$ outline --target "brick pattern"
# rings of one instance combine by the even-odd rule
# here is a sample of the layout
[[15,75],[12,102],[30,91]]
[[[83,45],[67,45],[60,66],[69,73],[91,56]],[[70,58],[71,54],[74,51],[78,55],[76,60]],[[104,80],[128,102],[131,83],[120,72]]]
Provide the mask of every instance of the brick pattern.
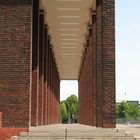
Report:
[[2,112],[0,112],[0,129],[2,126]]
[[[32,54],[36,54],[31,56],[35,57],[31,59],[33,60],[32,64],[32,72],[33,70],[32,76],[32,80],[34,84],[33,86],[32,84],[32,88],[34,87],[34,89],[32,89],[31,103],[31,112],[32,110],[31,117],[32,122],[31,124],[32,126],[43,125],[51,124],[60,122],[59,121],[59,115],[60,87],[60,82],[59,75],[57,69],[53,52],[51,43],[50,42],[50,38],[48,35],[48,28],[46,24],[44,24],[44,10],[39,10],[38,6],[39,8],[38,2],[33,3],[34,10],[33,27],[34,34],[33,35],[33,41]],[[33,77],[34,70],[35,72],[34,76]],[[34,104],[35,106],[37,108],[34,108]],[[37,32],[34,31],[37,30]]]
[[0,2],[0,110],[3,114],[2,125],[5,127],[28,127],[29,123],[29,107],[30,87],[30,63],[31,41],[31,25],[32,9],[31,0],[10,0],[6,1],[2,0]]
[[[89,40],[87,40],[87,44],[85,50],[85,52],[83,58],[83,63],[82,63],[80,75],[79,80],[79,118],[78,122],[80,123],[89,125],[90,123],[90,101],[89,103],[90,99],[90,93],[89,86],[90,82],[89,79],[90,81],[89,63],[90,65],[89,61],[90,63],[89,59],[90,61],[89,57],[90,49],[88,45],[89,45]],[[85,114],[87,115],[84,115]]]
[[19,132],[27,132],[28,130],[28,128],[0,128],[0,140],[9,140],[11,136],[17,136],[21,133]]
[[[1,0],[0,3],[0,73],[0,112],[2,112],[2,126],[7,127],[27,127],[30,125],[34,126],[58,123],[59,121],[60,84],[60,80],[56,65],[52,46],[50,42],[50,38],[48,35],[47,25],[44,24],[44,11],[39,10],[39,0],[35,1],[27,0]],[[100,127],[111,128],[115,128],[115,37],[114,0],[97,0],[96,13],[92,13],[92,24],[89,30],[89,36],[87,36],[87,42],[83,56],[79,78],[79,123]]]
[[112,127],[114,128],[116,123],[115,120],[115,10],[114,12],[115,6],[115,1],[113,0],[103,0],[102,4],[103,6],[102,12],[103,24],[102,30],[103,34],[103,108],[103,126],[101,127]]
[[46,119],[47,115],[47,54],[48,40],[48,34],[47,25],[44,25],[44,89],[43,104],[43,124],[46,125],[47,123],[47,117]]
[[114,0],[97,0],[96,3],[96,15],[93,11],[92,18],[92,28],[90,32],[89,30],[89,34],[86,49],[85,47],[85,52],[83,56],[83,60],[79,77],[79,123],[106,128],[114,128],[115,126],[115,26],[114,22],[115,24],[114,4],[115,6]]
[[33,18],[32,23],[32,80],[31,97],[31,117],[32,115],[31,120],[31,125],[34,126],[38,125],[38,85],[39,87],[38,80],[39,70],[38,59],[39,45],[39,41],[38,37],[39,31],[39,15],[38,17],[39,13],[39,0],[35,0],[37,1],[33,1],[33,15],[32,20]]
[[43,81],[44,76],[44,72],[43,67],[44,67],[43,65],[44,59],[43,55],[44,57],[44,14],[43,12],[45,11],[40,10],[39,19],[39,55],[38,59],[39,65],[39,78],[38,76],[39,80],[39,87],[38,91],[39,89],[38,94],[39,92],[38,99],[38,125],[43,125],[43,93],[44,95],[43,91],[44,92],[43,88],[43,84],[44,80]]
[[102,58],[102,44],[103,46],[102,37],[102,21],[103,23],[102,18],[102,0],[97,0],[96,13],[96,24],[97,22],[96,27],[96,116],[97,114],[96,121],[96,125],[97,127],[101,127],[102,125],[102,90],[103,92],[102,85],[103,84],[102,77],[103,79],[102,70],[102,66],[103,68],[102,61],[103,61]]
[[92,126],[96,126],[96,87],[97,89],[96,84],[96,13],[97,12],[93,11],[92,16],[92,40],[91,44],[92,46],[92,54],[93,52],[92,57],[92,63],[91,61],[92,65],[92,77],[91,75],[92,79],[92,97],[91,95],[92,101]]
[[59,75],[58,73],[52,48],[48,34],[47,25],[44,24],[44,12],[39,9],[39,0],[34,1],[28,0],[10,0],[6,1],[2,0],[0,2],[0,59],[0,107],[0,111],[3,115],[2,120],[2,127],[29,127],[29,125],[33,126],[50,124],[59,122],[60,83]]

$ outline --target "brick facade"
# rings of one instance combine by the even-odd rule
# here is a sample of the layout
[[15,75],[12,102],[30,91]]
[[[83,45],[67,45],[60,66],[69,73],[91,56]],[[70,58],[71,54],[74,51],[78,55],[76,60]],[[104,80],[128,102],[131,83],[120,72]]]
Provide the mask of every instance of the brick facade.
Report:
[[[107,128],[114,128],[115,126],[115,18],[114,7],[115,5],[114,0],[97,0],[96,3],[96,11],[93,12],[91,17],[92,19],[92,26],[91,24],[92,32],[90,30],[87,43],[81,66],[81,71],[79,77],[79,123],[100,127]],[[91,38],[92,35],[92,40]]]
[[32,100],[31,105],[31,125],[34,126],[38,125],[38,92],[39,82],[38,84],[39,66],[38,60],[39,54],[38,55],[39,49],[39,40],[38,36],[39,32],[39,15],[38,17],[39,13],[39,0],[35,0],[37,1],[33,1],[33,7],[32,12],[33,10],[32,25],[32,47],[33,45],[32,50],[32,80],[31,97]]
[[[39,9],[39,0],[34,1],[30,0],[1,0],[0,3],[0,112],[2,112],[2,118],[0,117],[0,126],[7,127],[25,127],[50,124],[59,123],[60,82],[60,80],[54,56],[53,49],[48,31],[48,27],[45,22],[46,11]],[[89,27],[89,35],[86,36],[86,42],[83,54],[80,73],[79,76],[79,123],[94,126],[108,128],[115,128],[115,25],[114,0],[96,0],[96,11],[92,11],[91,16],[92,21]]]
[[2,126],[15,127],[28,127],[29,123],[29,108],[30,88],[30,69],[31,61],[30,63],[31,43],[31,27],[32,7],[31,0],[10,0],[6,1],[2,0],[0,2],[0,110],[3,114],[3,119]]
[[57,123],[59,122],[59,112],[58,114],[59,106],[59,89],[60,83],[59,77],[52,50],[47,31],[47,25],[44,24],[44,15],[43,11],[39,9],[39,0],[35,1],[29,0],[10,0],[6,1],[2,0],[0,2],[0,59],[0,110],[3,114],[2,119],[2,127],[29,127],[29,125],[34,126],[46,124]]

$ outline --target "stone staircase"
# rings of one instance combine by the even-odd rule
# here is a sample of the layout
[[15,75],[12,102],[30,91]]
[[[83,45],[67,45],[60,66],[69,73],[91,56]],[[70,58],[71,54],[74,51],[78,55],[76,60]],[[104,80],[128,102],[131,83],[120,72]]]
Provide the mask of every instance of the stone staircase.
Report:
[[69,125],[65,125],[55,124],[57,125],[52,125],[36,127],[31,127],[29,130],[29,132],[22,132],[21,131],[20,136],[12,136],[10,140],[140,140],[140,138],[136,138],[133,134],[125,132],[125,130],[121,129],[108,129],[96,128],[94,127],[77,124],[71,124],[73,125],[67,124]]

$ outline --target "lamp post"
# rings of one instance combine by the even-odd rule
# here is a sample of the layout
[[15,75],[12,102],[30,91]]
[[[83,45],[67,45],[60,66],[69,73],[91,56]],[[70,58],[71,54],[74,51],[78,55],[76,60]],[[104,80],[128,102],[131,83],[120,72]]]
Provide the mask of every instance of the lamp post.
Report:
[[124,99],[125,97],[124,102],[124,116],[125,126],[126,124],[126,101],[127,103],[126,97],[126,93],[125,91],[124,96],[125,94]]
[[72,123],[74,123],[74,114],[72,114]]

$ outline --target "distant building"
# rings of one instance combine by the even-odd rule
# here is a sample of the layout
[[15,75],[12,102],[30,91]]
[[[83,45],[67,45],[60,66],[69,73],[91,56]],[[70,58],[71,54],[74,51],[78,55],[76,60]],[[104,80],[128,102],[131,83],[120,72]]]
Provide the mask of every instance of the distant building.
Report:
[[135,105],[139,107],[140,109],[140,106],[139,101],[126,101],[127,103]]
[[[134,101],[126,100],[127,103],[135,105],[139,107],[140,109],[140,105],[139,101]],[[119,104],[123,101],[117,101],[116,104]]]

